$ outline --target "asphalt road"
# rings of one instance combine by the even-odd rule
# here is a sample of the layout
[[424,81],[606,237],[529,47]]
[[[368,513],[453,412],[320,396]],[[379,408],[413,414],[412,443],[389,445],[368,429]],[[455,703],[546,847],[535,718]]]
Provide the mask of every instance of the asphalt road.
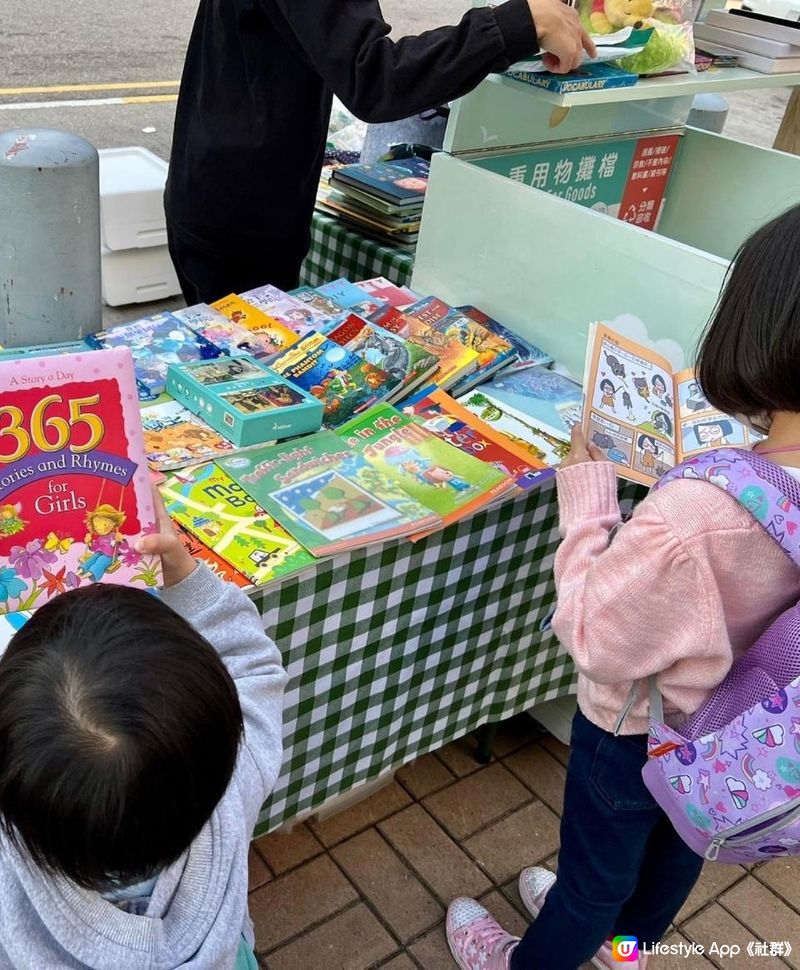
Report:
[[[197,5],[196,0],[74,0],[67,3],[33,3],[29,0],[4,0],[0,28],[0,128],[60,127],[80,133],[100,148],[142,144],[163,157],[168,157],[174,113],[174,102],[185,50]],[[383,8],[397,35],[416,32],[444,23],[456,21],[467,6],[467,0],[387,0]]]

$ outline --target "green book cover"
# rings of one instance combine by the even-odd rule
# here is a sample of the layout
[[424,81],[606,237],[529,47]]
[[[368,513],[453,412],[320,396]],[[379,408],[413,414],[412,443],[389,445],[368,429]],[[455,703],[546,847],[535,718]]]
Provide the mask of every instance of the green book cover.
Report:
[[258,586],[309,566],[315,562],[314,557],[308,552],[250,497],[240,485],[214,463],[207,463],[169,476],[159,488],[170,516],[223,559]]
[[515,487],[514,482],[497,469],[462,451],[423,427],[411,417],[386,404],[379,404],[344,425],[336,432],[349,446],[359,451],[378,472],[396,479],[409,494],[439,515],[446,525],[476,511]]
[[258,449],[220,460],[219,465],[308,549],[318,555],[332,554],[367,544],[436,528],[441,522],[433,512],[409,495],[391,476],[378,470],[331,432],[321,432],[299,440]]

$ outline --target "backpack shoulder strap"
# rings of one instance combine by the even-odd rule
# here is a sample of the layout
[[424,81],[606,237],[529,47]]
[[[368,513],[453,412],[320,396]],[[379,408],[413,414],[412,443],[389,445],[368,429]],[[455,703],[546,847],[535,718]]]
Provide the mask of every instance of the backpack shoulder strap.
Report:
[[800,482],[776,464],[750,451],[727,448],[704,453],[668,471],[652,489],[660,489],[670,482],[682,479],[704,480],[719,487],[737,501],[765,530],[795,563],[800,567]]

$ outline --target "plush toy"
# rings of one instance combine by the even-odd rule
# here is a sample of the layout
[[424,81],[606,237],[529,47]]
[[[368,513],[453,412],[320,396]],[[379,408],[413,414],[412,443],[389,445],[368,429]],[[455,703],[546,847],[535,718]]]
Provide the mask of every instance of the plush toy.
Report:
[[624,27],[638,27],[651,18],[655,10],[655,6],[652,0],[592,0],[589,20],[591,33],[603,35],[612,33]]

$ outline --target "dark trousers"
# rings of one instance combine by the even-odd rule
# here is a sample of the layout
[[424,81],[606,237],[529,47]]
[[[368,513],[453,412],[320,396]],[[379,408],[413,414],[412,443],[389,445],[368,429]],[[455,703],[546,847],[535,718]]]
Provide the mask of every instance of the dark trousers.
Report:
[[659,942],[683,904],[702,871],[703,860],[684,844],[647,790],[640,775],[647,756],[647,735],[615,736],[595,726],[578,711],[573,722],[562,822],[557,882],[548,895],[544,907],[512,955],[511,970],[576,970],[592,957],[610,935],[636,936],[641,945]]
[[211,252],[195,247],[168,229],[168,243],[170,255],[187,305],[191,306],[200,303],[212,303],[232,293],[240,294],[262,285],[271,284],[285,291],[297,288],[299,284],[300,268],[304,257],[277,255],[271,252],[248,252],[244,254],[237,250]]

